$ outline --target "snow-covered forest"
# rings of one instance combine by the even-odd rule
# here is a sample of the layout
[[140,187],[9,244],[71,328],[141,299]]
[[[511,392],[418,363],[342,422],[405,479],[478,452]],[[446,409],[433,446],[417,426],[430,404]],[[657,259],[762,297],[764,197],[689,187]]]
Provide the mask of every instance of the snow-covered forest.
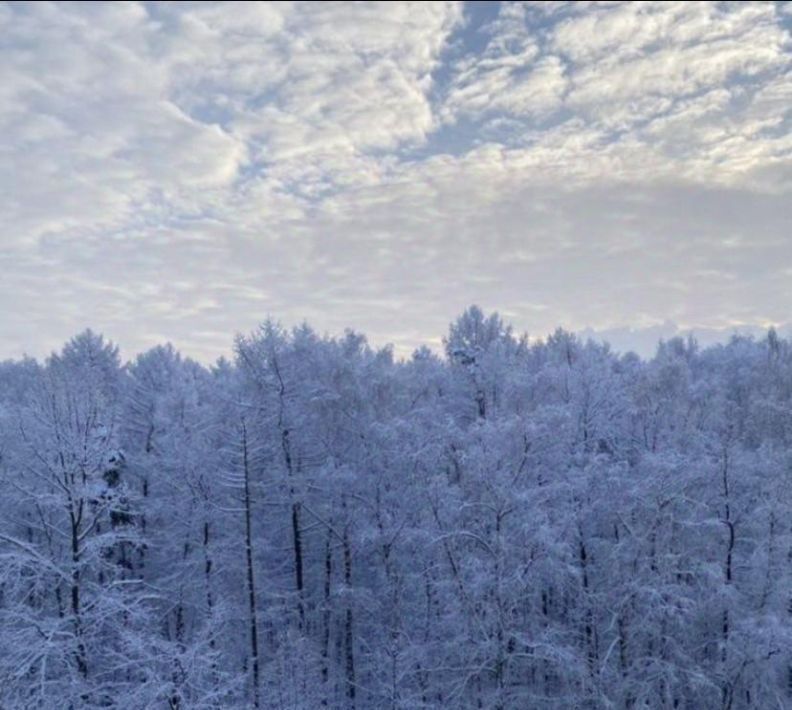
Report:
[[304,327],[288,331],[269,321],[251,336],[236,339],[234,359],[206,368],[163,345],[123,365],[116,347],[88,330],[42,363],[28,359],[0,364],[0,704],[1,708],[302,708],[490,708],[495,709],[598,708],[765,709],[792,707],[792,345],[771,331],[762,339],[740,338],[702,351],[692,339],[663,342],[648,362],[559,330],[541,343],[518,336],[499,318],[472,307],[449,327],[443,358],[423,349],[402,363],[353,332],[331,339]]

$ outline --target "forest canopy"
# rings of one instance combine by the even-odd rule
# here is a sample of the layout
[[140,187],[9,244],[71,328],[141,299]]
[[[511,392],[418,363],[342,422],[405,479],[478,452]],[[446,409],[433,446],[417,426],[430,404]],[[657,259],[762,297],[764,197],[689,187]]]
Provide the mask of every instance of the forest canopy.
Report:
[[400,708],[681,708],[788,708],[792,703],[792,345],[771,330],[761,339],[735,336],[729,343],[701,349],[692,338],[663,341],[648,361],[559,330],[542,342],[517,336],[501,318],[472,306],[450,326],[441,356],[423,348],[403,362],[350,331],[339,337],[320,336],[307,325],[288,330],[271,321],[235,341],[235,358],[204,367],[164,344],[123,363],[116,345],[87,330],[43,362],[27,359],[0,363],[0,708]]

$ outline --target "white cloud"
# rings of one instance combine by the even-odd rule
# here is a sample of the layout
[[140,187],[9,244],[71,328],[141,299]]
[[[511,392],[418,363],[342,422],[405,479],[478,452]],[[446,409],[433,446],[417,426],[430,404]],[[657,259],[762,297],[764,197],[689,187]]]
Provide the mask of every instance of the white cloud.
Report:
[[[770,164],[789,169],[788,123],[792,106],[788,100],[791,39],[774,4],[664,3],[605,3],[562,15],[550,24],[532,24],[523,7],[504,6],[484,55],[461,63],[444,107],[447,117],[505,112],[525,119],[525,130],[535,137],[522,159],[531,166],[540,165],[567,172],[572,179],[669,179],[675,176],[700,182],[742,183],[765,189],[775,189],[779,173],[764,174]],[[554,112],[557,118],[554,124],[546,121]],[[498,32],[503,31],[510,40],[505,42]]]
[[792,268],[787,206],[792,188],[792,66],[784,8],[768,4],[646,3],[506,4],[486,22],[454,3],[104,3],[0,4],[0,292],[3,355],[45,351],[88,324],[120,340],[130,351],[169,337],[204,359],[226,350],[234,331],[249,329],[268,314],[337,331],[350,324],[372,334],[375,342],[397,341],[401,353],[441,335],[450,319],[472,301],[513,314],[516,326],[540,335],[558,326],[607,328],[668,320],[703,327],[788,320],[787,271]]

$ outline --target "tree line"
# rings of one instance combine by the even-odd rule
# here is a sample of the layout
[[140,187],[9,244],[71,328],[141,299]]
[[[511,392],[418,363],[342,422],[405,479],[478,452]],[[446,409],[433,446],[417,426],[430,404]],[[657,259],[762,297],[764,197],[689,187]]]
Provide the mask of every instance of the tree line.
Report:
[[0,364],[0,708],[81,708],[474,709],[790,708],[792,698],[792,345],[774,333],[702,349],[691,338],[662,342],[648,361],[559,330],[542,342],[516,335],[500,317],[471,307],[449,327],[442,357],[422,348],[402,362],[354,332],[324,338],[305,325],[288,331],[271,321],[235,341],[234,358],[206,367],[160,345],[124,364],[115,345],[87,330],[41,363],[28,358]]

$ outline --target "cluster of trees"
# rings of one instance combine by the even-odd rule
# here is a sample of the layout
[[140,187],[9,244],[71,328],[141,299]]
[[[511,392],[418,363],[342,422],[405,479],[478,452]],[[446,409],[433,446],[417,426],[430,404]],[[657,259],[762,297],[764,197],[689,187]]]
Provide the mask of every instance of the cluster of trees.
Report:
[[692,340],[663,342],[649,362],[559,330],[542,343],[516,337],[500,318],[472,307],[451,325],[443,358],[423,349],[396,363],[388,349],[373,351],[362,336],[321,337],[306,326],[288,332],[271,322],[236,342],[234,359],[207,368],[161,346],[122,366],[116,347],[87,331],[41,364],[29,359],[0,364],[0,708],[401,708],[592,708],[767,709],[792,707],[792,345],[771,332],[762,340],[735,337],[729,344],[700,350]]

